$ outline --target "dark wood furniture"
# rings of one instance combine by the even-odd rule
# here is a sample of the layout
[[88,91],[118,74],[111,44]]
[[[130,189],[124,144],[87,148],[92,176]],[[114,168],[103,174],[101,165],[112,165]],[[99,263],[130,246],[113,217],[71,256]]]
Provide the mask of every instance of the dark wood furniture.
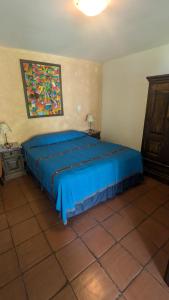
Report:
[[169,263],[168,261],[167,270],[166,268],[165,278],[164,279],[168,286],[169,286]]
[[25,174],[24,165],[23,154],[22,156],[21,147],[16,143],[14,143],[10,148],[6,148],[6,147],[1,145],[0,148],[0,158],[2,163],[3,175],[1,179],[1,181],[6,181],[20,176],[24,174]]
[[149,88],[147,106],[145,120],[143,137],[142,146],[142,151],[144,166],[145,173],[151,175],[156,178],[169,184],[169,75],[161,75],[147,78],[149,82]]
[[92,131],[88,130],[90,131],[87,131],[88,135],[95,138],[100,139],[100,133],[102,132],[93,130]]

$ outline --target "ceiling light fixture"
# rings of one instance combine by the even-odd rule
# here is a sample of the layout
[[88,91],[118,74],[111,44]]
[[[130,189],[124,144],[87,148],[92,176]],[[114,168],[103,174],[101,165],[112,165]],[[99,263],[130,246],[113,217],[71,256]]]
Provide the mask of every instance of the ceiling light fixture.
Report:
[[105,10],[108,5],[108,4],[110,0],[74,0],[75,6],[86,15],[89,16],[95,16],[99,14],[104,10]]

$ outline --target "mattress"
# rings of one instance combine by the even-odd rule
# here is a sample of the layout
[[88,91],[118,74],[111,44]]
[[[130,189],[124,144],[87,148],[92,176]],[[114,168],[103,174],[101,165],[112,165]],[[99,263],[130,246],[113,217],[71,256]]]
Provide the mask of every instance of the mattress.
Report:
[[111,196],[122,191],[123,187],[128,185],[136,179],[140,178],[143,172],[142,159],[140,152],[121,145],[101,141],[87,135],[87,133],[73,130],[69,131],[39,135],[32,138],[22,144],[23,149],[27,166],[47,191],[55,205],[55,209],[60,212],[64,224],[67,223],[68,218],[81,212],[100,202],[104,201]]

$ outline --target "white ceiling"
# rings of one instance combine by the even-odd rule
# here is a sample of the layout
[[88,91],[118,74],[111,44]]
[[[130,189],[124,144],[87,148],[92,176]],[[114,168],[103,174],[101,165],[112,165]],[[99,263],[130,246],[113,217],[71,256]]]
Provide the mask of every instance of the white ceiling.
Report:
[[97,17],[86,17],[74,7],[73,0],[0,0],[0,45],[10,47],[20,48],[37,51],[51,53],[59,55],[79,58],[93,60],[100,62],[139,51],[155,47],[169,42],[169,0],[111,0],[111,3],[106,11]]

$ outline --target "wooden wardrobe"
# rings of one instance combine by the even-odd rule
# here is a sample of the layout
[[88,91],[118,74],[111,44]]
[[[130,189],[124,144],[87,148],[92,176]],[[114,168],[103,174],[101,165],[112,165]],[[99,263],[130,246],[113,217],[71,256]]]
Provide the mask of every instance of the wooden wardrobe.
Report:
[[147,77],[149,84],[148,98],[146,112],[144,128],[142,144],[142,151],[144,166],[145,173],[153,176],[169,184],[169,75],[161,75],[159,76]]

